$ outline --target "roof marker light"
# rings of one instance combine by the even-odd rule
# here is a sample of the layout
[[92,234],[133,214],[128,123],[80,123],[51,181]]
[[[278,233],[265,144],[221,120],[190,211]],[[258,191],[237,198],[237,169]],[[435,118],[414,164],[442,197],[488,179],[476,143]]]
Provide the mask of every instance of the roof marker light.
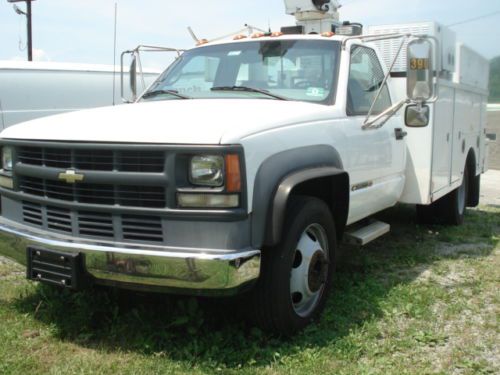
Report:
[[206,39],[202,39],[198,41],[196,45],[196,46],[200,46],[206,44],[207,44],[210,42]]
[[330,31],[331,32],[325,32],[321,34],[324,37],[331,37],[335,36],[335,33]]
[[284,35],[284,33],[279,31],[275,32],[272,32],[270,36],[273,37],[279,37]]
[[257,32],[259,33],[254,33],[251,37],[254,39],[260,38],[266,36],[266,34],[262,32]]
[[239,40],[245,39],[248,37],[245,35],[241,34],[236,36],[232,39],[236,41]]

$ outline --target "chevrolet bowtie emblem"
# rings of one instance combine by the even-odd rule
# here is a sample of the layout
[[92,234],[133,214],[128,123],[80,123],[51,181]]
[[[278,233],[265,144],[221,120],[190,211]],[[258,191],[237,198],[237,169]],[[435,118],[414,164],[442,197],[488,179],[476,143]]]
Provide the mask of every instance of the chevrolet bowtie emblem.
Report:
[[70,184],[74,184],[74,183],[83,181],[85,175],[81,174],[77,174],[75,170],[67,170],[67,171],[58,175],[59,180],[65,181],[66,183]]

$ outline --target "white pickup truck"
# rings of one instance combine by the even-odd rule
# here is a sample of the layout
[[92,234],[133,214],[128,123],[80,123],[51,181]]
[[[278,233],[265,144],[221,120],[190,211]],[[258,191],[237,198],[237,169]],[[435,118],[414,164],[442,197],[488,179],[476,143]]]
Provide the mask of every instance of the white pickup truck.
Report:
[[133,105],[89,110],[45,118],[13,126],[1,133],[2,167],[0,178],[2,211],[0,222],[1,252],[27,266],[27,278],[75,289],[91,283],[132,289],[209,296],[245,293],[249,314],[262,328],[290,335],[319,316],[330,289],[341,240],[364,244],[389,231],[388,224],[370,220],[371,216],[400,202],[416,205],[419,221],[459,225],[468,206],[478,205],[480,174],[486,170],[485,119],[488,74],[482,58],[454,40],[454,34],[434,23],[375,27],[360,35],[361,25],[337,22],[335,1],[302,1],[307,8],[286,8],[299,19],[298,26],[274,33],[236,36],[232,41],[201,44],[183,53]]

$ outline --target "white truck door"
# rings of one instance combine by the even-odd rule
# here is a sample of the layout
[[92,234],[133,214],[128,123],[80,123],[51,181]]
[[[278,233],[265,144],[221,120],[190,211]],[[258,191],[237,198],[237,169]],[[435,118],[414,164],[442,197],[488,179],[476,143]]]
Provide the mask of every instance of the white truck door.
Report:
[[[349,119],[346,123],[345,131],[349,141],[349,159],[345,166],[350,175],[351,193],[349,223],[355,222],[383,209],[394,205],[400,199],[404,186],[404,174],[406,159],[406,149],[404,125],[400,116],[395,116],[388,120],[385,125],[377,129],[369,129],[363,130],[363,124],[372,104],[383,81],[385,74],[374,49],[363,46],[356,45],[352,47],[347,88],[347,98],[346,111]],[[385,86],[375,106],[374,114],[378,114],[392,105],[389,89]]]

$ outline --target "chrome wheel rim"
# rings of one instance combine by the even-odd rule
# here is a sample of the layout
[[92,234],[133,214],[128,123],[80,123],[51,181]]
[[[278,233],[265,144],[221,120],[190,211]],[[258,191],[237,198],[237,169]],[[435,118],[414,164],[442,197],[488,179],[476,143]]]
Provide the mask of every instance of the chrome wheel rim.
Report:
[[323,294],[328,273],[329,261],[328,240],[326,232],[322,226],[318,224],[312,224],[306,228],[299,238],[294,255],[290,279],[290,295],[293,307],[296,314],[302,317],[307,317],[312,313],[318,304]]

